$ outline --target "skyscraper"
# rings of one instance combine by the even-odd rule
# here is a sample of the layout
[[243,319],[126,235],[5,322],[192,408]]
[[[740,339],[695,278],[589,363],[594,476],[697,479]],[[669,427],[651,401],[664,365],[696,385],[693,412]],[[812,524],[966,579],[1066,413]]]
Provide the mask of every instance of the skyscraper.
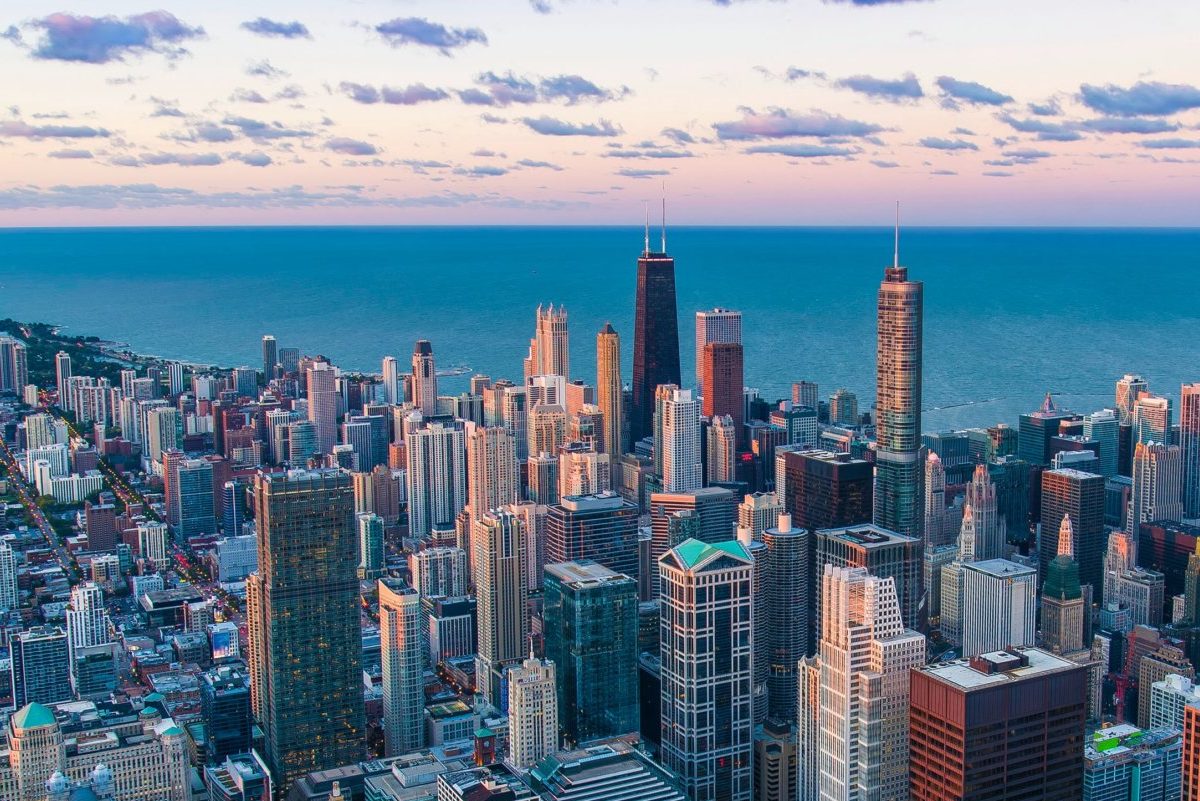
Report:
[[737,442],[738,429],[733,418],[727,414],[712,418],[705,434],[707,442],[707,462],[705,466],[705,478],[708,485],[730,483],[735,481],[736,460],[738,451]]
[[532,343],[532,354],[534,358],[533,371],[528,375],[557,375],[569,380],[569,346],[567,310],[561,306],[556,310],[552,303],[546,309],[539,305],[537,309],[535,338]]
[[925,461],[923,537],[927,553],[932,548],[946,543],[946,476],[945,469],[936,453],[930,451]]
[[1119,422],[1123,424],[1132,424],[1134,406],[1140,393],[1148,391],[1148,383],[1142,376],[1134,374],[1126,374],[1116,382],[1115,395],[1115,403],[1119,418]]
[[518,502],[521,484],[517,456],[516,442],[511,432],[501,427],[484,427],[469,423],[466,433],[466,463],[468,504],[473,514],[481,514],[489,510]]
[[1048,465],[1053,455],[1051,444],[1053,439],[1058,436],[1061,423],[1074,417],[1072,413],[1059,410],[1054,403],[1052,394],[1047,391],[1042,405],[1036,412],[1020,415],[1018,431],[1018,457],[1022,460],[1034,465]]
[[0,540],[0,614],[4,614],[17,607],[19,600],[16,565],[13,550],[7,540]]
[[674,388],[658,402],[659,423],[662,433],[662,449],[661,462],[663,491],[670,493],[684,492],[700,488],[703,484],[700,445],[700,408],[691,391]]
[[271,335],[266,335],[262,337],[262,371],[264,383],[269,384],[274,377],[275,367],[279,363],[277,342],[275,337]]
[[527,651],[530,626],[528,602],[527,562],[529,558],[525,528],[521,517],[507,510],[494,510],[472,519],[472,561],[477,584],[478,645],[476,663],[476,681],[478,689],[493,705],[500,706],[501,684],[504,669],[520,662]]
[[1168,443],[1172,442],[1172,406],[1169,398],[1142,391],[1138,395],[1134,403],[1132,419],[1132,444],[1153,442]]
[[923,284],[908,280],[907,269],[899,264],[897,227],[897,245],[893,265],[887,269],[878,294],[876,433],[878,448],[876,456],[874,503],[874,523],[906,535],[920,535],[923,501],[919,489],[923,467],[920,463],[921,432],[923,320]]
[[336,371],[328,362],[316,362],[308,369],[307,377],[308,420],[313,423],[315,429],[318,449],[321,454],[329,454],[337,442],[338,393],[336,387]]
[[510,670],[507,675],[508,695],[508,719],[509,761],[519,769],[530,769],[550,754],[558,750],[559,722],[555,662],[536,659],[531,653],[519,666]]
[[991,559],[963,564],[962,643],[962,654],[967,657],[1010,647],[1033,645],[1036,631],[1036,586],[1037,572],[1034,568],[1022,566],[1004,559]]
[[49,704],[72,700],[70,661],[70,651],[67,633],[57,626],[36,626],[14,634],[10,642],[10,667],[13,705],[17,710],[31,703]]
[[403,400],[400,391],[398,361],[395,356],[384,356],[381,363],[382,383],[385,403],[392,405],[399,404]]
[[[1080,582],[1093,586],[1093,598],[1100,602],[1103,572],[1103,559],[1105,548],[1104,503],[1105,479],[1101,476],[1069,469],[1043,471],[1042,475],[1040,519],[1052,532],[1067,514],[1071,518],[1074,543],[1072,548],[1079,566]],[[1039,542],[1040,576],[1046,577],[1049,562],[1057,556],[1058,546],[1056,537],[1042,536]]]
[[731,416],[736,440],[740,445],[744,440],[744,410],[743,349],[741,343],[709,342],[699,354],[702,365],[701,393],[703,400],[702,415],[711,418],[722,416]]
[[428,416],[436,414],[437,408],[437,377],[432,346],[428,340],[418,340],[415,345],[412,357],[412,383],[413,391],[411,400],[423,415]]
[[1134,538],[1134,548],[1135,554],[1140,523],[1156,521],[1181,521],[1183,516],[1183,463],[1181,449],[1174,445],[1165,445],[1157,441],[1145,443],[1138,441],[1134,447],[1133,480],[1127,529]]
[[[904,625],[913,628],[921,624],[921,586],[924,563],[922,542],[918,539],[898,534],[869,524],[832,529],[822,529],[815,532],[815,563],[818,574],[824,565],[853,568],[860,567],[869,571],[872,576],[894,579]],[[814,579],[817,595],[815,601],[819,608],[822,601],[823,584]],[[819,638],[823,632],[817,631],[812,635]]]
[[[697,388],[704,386],[704,378],[703,361],[705,348],[709,343],[742,344],[742,316],[740,311],[718,308],[707,311],[698,311],[695,315],[695,337],[696,383]],[[741,391],[740,385],[738,389],[739,395]]]
[[1105,409],[1084,416],[1083,425],[1083,436],[1099,445],[1100,474],[1108,478],[1117,475],[1119,451],[1119,422],[1116,411],[1109,409]]
[[1006,545],[1003,525],[998,512],[996,489],[985,466],[978,465],[966,489],[964,505],[971,508],[972,524],[969,531],[965,528],[959,544],[961,561],[980,561],[996,559],[1003,557]]
[[203,459],[184,459],[179,463],[174,475],[175,482],[171,490],[177,499],[179,516],[176,531],[177,535],[184,540],[197,535],[215,535],[217,531],[215,508],[213,477],[213,462]]
[[305,774],[358,761],[364,756],[365,717],[361,672],[362,645],[359,616],[358,549],[350,474],[335,470],[293,470],[286,473],[256,475],[254,493],[258,542],[258,571],[248,583],[248,623],[252,632],[250,650],[261,724],[265,734],[265,758],[280,786],[287,786]]
[[546,657],[556,666],[560,724],[568,743],[579,744],[635,732],[639,728],[637,661],[638,598],[636,581],[589,559],[546,565],[544,583],[544,632]]
[[407,488],[410,535],[417,538],[428,536],[436,525],[450,525],[467,502],[467,472],[463,430],[438,423],[433,423],[408,434],[406,439],[407,451]]
[[766,632],[767,641],[765,651],[768,661],[767,679],[769,714],[771,718],[790,721],[796,718],[797,660],[811,653],[814,646],[813,633],[813,606],[807,601],[813,597],[813,538],[808,530],[792,527],[790,514],[781,513],[776,524],[765,529],[761,536],[765,549],[762,586],[756,590],[765,596],[763,606],[768,619],[758,630]]
[[356,514],[356,520],[359,539],[359,557],[358,570],[361,579],[371,579],[380,577],[386,571],[385,552],[384,521],[382,517],[372,512]]
[[1084,621],[1085,611],[1078,566],[1073,556],[1073,536],[1071,519],[1068,515],[1063,517],[1058,536],[1058,554],[1049,564],[1042,589],[1041,607],[1042,611],[1042,636],[1046,648],[1056,654],[1072,653],[1083,649]]
[[665,384],[680,384],[680,366],[674,259],[667,254],[664,230],[660,252],[651,252],[648,230],[644,249],[638,260],[635,314],[632,406],[630,417],[631,441],[635,442],[652,433],[656,387]]
[[736,540],[711,544],[692,539],[683,542],[666,552],[659,561],[662,590],[660,596],[661,715],[661,749],[663,765],[680,777],[690,798],[750,801],[752,790],[753,717],[751,688],[753,641],[753,563],[747,551]]
[[816,787],[815,799],[825,800],[867,798],[898,801],[907,798],[909,779],[909,670],[924,663],[925,637],[904,626],[895,580],[872,575],[864,568],[841,568],[826,564],[821,577],[821,635],[817,659],[801,668],[814,673],[815,694],[801,691],[800,786]]
[[638,507],[611,491],[600,495],[561,498],[558,504],[550,506],[545,523],[545,560],[547,564],[567,562],[582,559],[592,560],[615,572],[637,579],[639,573],[638,558]]
[[396,756],[424,747],[424,715],[423,654],[421,630],[420,597],[416,590],[393,578],[380,578],[378,583],[383,719],[386,756]]
[[1179,434],[1182,460],[1184,489],[1183,496],[1184,516],[1188,518],[1200,517],[1200,382],[1182,385],[1181,390]]
[[843,426],[857,426],[859,422],[858,398],[855,394],[844,388],[838,388],[829,399],[829,416],[831,424]]
[[776,493],[781,496],[786,509],[792,516],[794,525],[812,530],[868,523],[872,514],[873,478],[870,463],[862,459],[853,458],[850,454],[816,450],[782,451],[783,466],[782,487],[777,480]]
[[55,356],[56,384],[58,396],[58,407],[70,412],[70,394],[68,389],[70,380],[72,376],[72,367],[70,355],[63,351],[59,351]]
[[624,453],[622,431],[624,413],[622,401],[623,391],[619,336],[609,322],[598,332],[596,340],[597,366],[596,390],[597,404],[603,416],[603,451],[611,455],[614,461]]
[[[10,393],[20,395],[25,385],[29,383],[28,374],[27,348],[25,342],[6,334],[0,334],[0,393]],[[672,276],[672,307],[674,301]],[[676,352],[676,365],[679,358]],[[672,309],[672,322],[674,317]]]

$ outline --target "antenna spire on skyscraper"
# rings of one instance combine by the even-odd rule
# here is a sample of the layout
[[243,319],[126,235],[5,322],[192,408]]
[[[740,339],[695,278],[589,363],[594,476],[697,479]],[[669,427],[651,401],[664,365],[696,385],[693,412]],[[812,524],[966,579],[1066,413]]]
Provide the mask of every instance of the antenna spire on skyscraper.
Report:
[[649,222],[648,201],[644,202],[645,222],[645,229],[644,252],[648,254],[650,252],[649,239]]
[[661,252],[665,254],[667,252],[666,243],[666,225],[665,182],[664,180],[662,190],[662,217],[661,240]]
[[897,199],[896,203],[894,241],[894,263],[893,265],[895,269],[899,269],[899,258],[898,254],[899,250],[900,211],[900,203]]

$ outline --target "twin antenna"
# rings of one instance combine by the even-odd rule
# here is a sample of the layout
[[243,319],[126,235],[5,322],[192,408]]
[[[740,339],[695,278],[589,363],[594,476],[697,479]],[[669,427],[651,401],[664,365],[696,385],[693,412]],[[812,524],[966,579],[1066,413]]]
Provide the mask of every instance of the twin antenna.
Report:
[[894,269],[899,269],[899,242],[900,220],[900,202],[896,200],[896,214],[895,221],[894,244]]
[[[666,214],[665,191],[665,181],[663,187],[662,207],[661,242],[661,252],[666,254]],[[650,243],[649,220],[648,202],[644,202],[645,216],[644,253],[650,253]]]

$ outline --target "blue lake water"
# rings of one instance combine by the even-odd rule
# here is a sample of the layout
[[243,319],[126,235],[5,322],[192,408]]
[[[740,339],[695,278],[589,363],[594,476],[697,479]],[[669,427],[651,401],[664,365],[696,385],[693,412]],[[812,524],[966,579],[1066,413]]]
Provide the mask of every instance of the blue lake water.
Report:
[[[629,379],[636,258],[643,242],[638,228],[473,228],[189,228],[0,230],[0,316],[58,323],[72,331],[127,342],[136,350],[195,362],[259,365],[261,335],[274,334],[281,345],[327,355],[342,368],[378,371],[381,357],[390,353],[406,363],[416,338],[431,339],[440,366],[465,365],[494,377],[519,376],[539,303],[565,304],[570,316],[572,377],[595,380],[594,333],[609,320],[623,337],[625,375]],[[1046,390],[1060,393],[1059,404],[1081,412],[1112,405],[1114,381],[1124,372],[1141,372],[1154,390],[1177,397],[1180,383],[1200,380],[1200,230],[944,229],[904,230],[900,254],[913,279],[925,282],[925,430],[1008,422],[1039,405]],[[841,385],[855,391],[864,410],[874,398],[875,291],[892,254],[891,230],[850,228],[679,228],[669,230],[669,251],[675,257],[684,382],[694,375],[694,311],[720,306],[742,310],[747,382],[769,399],[788,396],[794,379],[816,380],[826,397]],[[454,392],[466,384],[465,377],[442,380]]]

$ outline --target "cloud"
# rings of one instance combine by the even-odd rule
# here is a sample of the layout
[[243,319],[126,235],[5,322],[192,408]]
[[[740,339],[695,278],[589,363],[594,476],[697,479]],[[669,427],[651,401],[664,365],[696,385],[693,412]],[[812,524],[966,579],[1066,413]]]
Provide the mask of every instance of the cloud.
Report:
[[615,143],[610,145],[610,149],[604,153],[604,157],[631,159],[666,159],[689,158],[694,157],[694,153],[686,149],[671,148],[652,141],[643,141],[627,147]]
[[396,105],[414,105],[425,102],[433,102],[450,98],[449,93],[439,88],[432,88],[420,83],[398,88],[384,86],[378,89],[372,86],[343,81],[338,88],[355,102],[366,104],[382,103]]
[[189,138],[195,141],[200,141],[212,143],[233,141],[236,137],[235,131],[210,122],[202,122],[197,125],[191,130]]
[[930,175],[939,176],[955,176],[958,174],[956,171],[947,169],[938,169],[930,171]]
[[670,175],[670,171],[657,169],[646,169],[624,168],[617,171],[615,174],[625,177],[639,179],[643,179]]
[[292,39],[303,38],[312,38],[309,29],[303,24],[298,21],[285,22],[275,21],[261,16],[253,20],[241,23],[241,28],[255,34],[267,37]]
[[858,150],[838,146],[799,144],[774,144],[751,146],[744,151],[750,154],[777,154],[797,158],[812,158],[842,156],[849,156],[855,154]]
[[[828,4],[840,4],[857,6],[862,7],[869,7],[885,5],[896,5],[908,2],[923,2],[926,0],[823,0]],[[714,0],[720,4],[722,0]]]
[[189,166],[218,166],[224,161],[218,153],[145,153],[140,156],[139,160],[141,165],[156,166],[166,165]]
[[555,136],[580,136],[599,137],[616,136],[623,132],[620,127],[605,119],[601,119],[594,123],[572,123],[543,115],[536,118],[526,117],[521,120],[527,127],[539,134]]
[[807,114],[798,114],[787,109],[771,108],[762,114],[750,108],[742,108],[743,115],[740,120],[714,123],[713,127],[720,139],[727,141],[740,141],[794,137],[826,137],[835,136],[866,137],[884,130],[881,126],[815,110]]
[[459,167],[454,170],[454,174],[472,177],[495,177],[507,174],[510,171],[506,168],[493,165],[479,165],[468,168]]
[[880,168],[887,169],[896,168],[900,166],[899,163],[893,161],[879,160],[871,160],[870,163],[875,166]]
[[170,13],[160,10],[121,18],[114,16],[96,17],[57,13],[29,22],[29,26],[41,32],[41,37],[31,51],[35,58],[82,63],[101,64],[124,60],[126,56],[156,53],[172,58],[187,54],[181,43],[204,36],[203,28],[189,26]]
[[289,73],[271,64],[269,60],[263,60],[256,62],[252,62],[247,65],[245,69],[245,74],[254,77],[261,77],[269,79],[275,79],[288,77]]
[[88,126],[51,124],[47,125],[31,125],[18,120],[6,122],[0,122],[0,137],[16,137],[36,140],[51,139],[107,138],[112,134],[107,129]]
[[1135,117],[1105,117],[1081,122],[1081,126],[1089,130],[1104,133],[1133,134],[1148,134],[1172,132],[1180,129],[1179,125],[1164,119],[1151,119]]
[[345,155],[363,156],[370,155],[377,155],[380,151],[376,146],[370,143],[345,137],[334,137],[326,142],[325,148],[331,151]]
[[920,146],[928,148],[945,151],[960,151],[967,150],[976,151],[979,149],[977,145],[971,142],[961,139],[949,139],[937,137],[925,137],[919,141]]
[[488,40],[483,31],[478,28],[450,28],[423,18],[410,17],[393,19],[375,26],[374,30],[393,47],[412,45],[431,47],[448,56],[453,49],[464,47],[472,43],[488,44]]
[[288,128],[277,122],[267,122],[244,117],[228,116],[222,120],[222,124],[236,128],[245,136],[258,141],[263,141],[287,138],[302,138],[312,136],[312,132],[304,130]]
[[1080,88],[1080,100],[1091,109],[1106,115],[1130,117],[1141,116],[1165,116],[1200,107],[1200,89],[1190,85],[1153,82],[1138,82],[1131,87],[1124,88],[1111,84],[1100,86],[1084,84]]
[[552,12],[553,8],[549,0],[529,0],[531,8],[536,12],[540,14],[548,14]]
[[1002,178],[1013,177],[1015,173],[1008,171],[997,170],[995,171],[986,171],[982,173],[983,176],[988,177],[995,177]]
[[924,94],[919,82],[913,73],[909,73],[900,79],[882,79],[867,75],[857,75],[835,81],[836,86],[875,98],[896,102],[902,102],[922,98]]
[[151,113],[150,117],[184,117],[185,115],[178,107],[174,101],[169,101],[155,97],[151,97],[150,100],[156,106],[155,110]]
[[254,167],[265,167],[270,165],[274,162],[270,156],[260,151],[254,151],[250,153],[241,154],[239,153],[231,154],[231,157],[248,165]]
[[94,157],[91,151],[83,149],[64,149],[52,151],[48,154],[50,158],[63,159],[90,159]]
[[784,79],[789,82],[803,79],[812,78],[824,79],[828,76],[825,72],[815,71],[794,67],[788,67],[783,76]]
[[696,140],[691,134],[686,131],[676,128],[665,128],[661,131],[661,135],[679,144],[694,144]]
[[1029,113],[1039,116],[1059,116],[1062,112],[1061,106],[1059,102],[1056,98],[1052,98],[1043,103],[1037,103],[1031,102],[1026,105]]
[[550,169],[554,171],[563,171],[564,168],[559,165],[550,162],[528,159],[521,159],[515,163],[521,167],[532,168],[543,168]]
[[961,101],[973,105],[1003,105],[1013,101],[1012,97],[977,82],[962,81],[949,76],[940,76],[936,81],[937,86],[943,91],[943,105],[949,108],[957,108],[957,102]]
[[1075,128],[1073,123],[1054,123],[1039,119],[1028,118],[1024,119],[1006,113],[998,115],[998,119],[1019,132],[1036,134],[1039,140],[1048,141],[1077,141],[1083,137]]
[[242,88],[237,88],[229,98],[230,102],[243,102],[259,104],[263,104],[269,102],[262,94],[255,90]]
[[1200,148],[1200,140],[1177,138],[1167,138],[1169,139],[1145,140],[1139,143],[1139,147],[1150,149],[1183,149]]
[[1028,164],[1035,163],[1039,160],[1052,157],[1052,153],[1046,151],[1029,148],[1020,149],[1005,151],[1001,154],[1006,158],[1017,164]]
[[518,76],[511,71],[499,74],[489,71],[475,77],[476,87],[461,90],[456,93],[464,104],[505,107],[515,104],[530,104],[544,102],[565,101],[566,105],[575,105],[582,102],[604,102],[627,96],[631,91],[626,87],[616,90],[605,89],[579,75],[567,74],[537,78]]

